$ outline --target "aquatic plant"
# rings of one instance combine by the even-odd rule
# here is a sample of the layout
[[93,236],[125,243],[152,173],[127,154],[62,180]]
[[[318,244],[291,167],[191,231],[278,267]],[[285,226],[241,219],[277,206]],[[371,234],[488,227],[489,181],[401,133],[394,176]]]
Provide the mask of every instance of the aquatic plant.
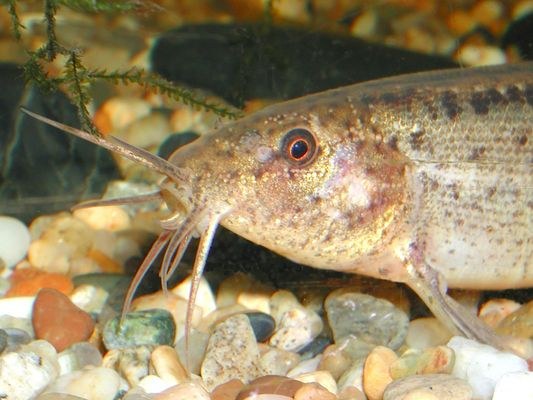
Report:
[[[44,20],[46,31],[46,42],[36,50],[26,49],[28,60],[23,64],[24,77],[27,82],[36,84],[42,89],[49,92],[57,90],[62,87],[67,89],[67,94],[77,108],[82,128],[97,135],[97,131],[93,124],[88,110],[88,106],[92,99],[89,89],[96,81],[101,80],[109,81],[115,84],[136,84],[146,89],[163,94],[175,100],[194,107],[204,109],[226,118],[235,118],[239,116],[239,112],[219,104],[207,100],[196,92],[177,85],[152,72],[138,68],[111,71],[90,69],[83,65],[81,49],[64,47],[58,40],[56,33],[56,15],[59,7],[64,6],[85,13],[104,13],[108,14],[130,12],[157,12],[161,10],[160,6],[145,0],[45,0],[43,8]],[[21,41],[23,26],[17,12],[17,5],[21,1],[13,0],[0,0],[0,2],[5,4],[11,17],[12,32],[17,41]],[[59,56],[63,56],[65,60],[61,72],[56,76],[52,77],[47,72],[47,66]]]

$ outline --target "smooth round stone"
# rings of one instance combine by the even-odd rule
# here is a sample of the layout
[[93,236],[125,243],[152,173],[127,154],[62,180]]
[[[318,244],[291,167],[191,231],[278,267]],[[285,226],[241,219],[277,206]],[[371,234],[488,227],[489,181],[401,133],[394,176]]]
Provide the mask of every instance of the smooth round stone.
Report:
[[383,400],[413,400],[417,399],[424,400],[472,400],[472,390],[466,381],[446,374],[431,374],[429,375],[416,375],[394,381],[388,385],[383,394]]
[[378,346],[369,354],[365,361],[363,372],[363,385],[364,391],[369,400],[381,400],[386,387],[392,382],[392,378],[390,374],[390,367],[398,358],[394,351],[386,347]]
[[24,258],[28,250],[31,240],[29,231],[25,224],[15,218],[6,216],[0,216],[0,257],[8,268],[12,268],[20,261]]
[[216,387],[211,393],[211,400],[235,400],[240,392],[244,387],[244,385],[239,379],[233,379]]
[[22,296],[34,296],[43,288],[55,289],[67,295],[71,293],[74,287],[70,278],[62,274],[54,273],[50,273],[34,268],[26,268],[22,269],[16,269],[11,276],[11,286],[6,295],[11,297]]
[[111,369],[101,367],[91,368],[90,367],[80,371],[75,371],[68,374],[62,375],[46,388],[45,393],[56,393],[56,392],[68,394],[91,400],[113,400],[119,397],[120,393],[128,389],[128,385],[120,376],[117,372]]
[[453,350],[446,346],[439,346],[427,349],[423,351],[412,349],[407,351],[396,361],[390,367],[390,372],[393,379],[396,380],[410,375],[451,373],[455,362],[455,354]]
[[59,354],[58,359],[61,369],[61,374],[69,373],[76,370],[80,370],[87,366],[102,366],[102,356],[100,352],[93,344],[86,342],[81,342],[73,345]]
[[478,315],[480,319],[490,327],[494,329],[499,325],[501,321],[505,319],[508,315],[514,312],[520,308],[521,304],[515,301],[509,299],[501,298],[494,298],[486,302],[480,307]]
[[0,299],[0,316],[9,316],[17,318],[30,319],[32,315],[33,305],[35,297],[18,297],[4,298]]
[[329,372],[330,371],[322,371],[318,370],[320,371],[315,371],[295,376],[292,378],[304,383],[316,383],[320,385],[328,391],[333,394],[337,394],[337,385],[335,380]]
[[169,388],[176,385],[172,383],[163,379],[158,376],[154,375],[146,375],[134,386],[137,388],[142,388],[147,394],[151,394],[160,393]]
[[337,400],[337,396],[329,391],[328,389],[317,383],[308,383],[298,389],[294,395],[294,400]]
[[507,316],[499,323],[495,330],[499,335],[508,335],[525,338],[533,338],[533,299]]
[[[177,333],[176,338],[181,338],[184,334],[184,330],[186,321],[188,302],[189,301],[171,292],[166,293],[161,290],[158,292],[138,297],[134,300],[131,307],[132,311],[137,311],[155,309],[161,309],[168,310],[172,315],[176,325]],[[197,327],[202,319],[203,309],[194,304],[192,316],[191,326]]]
[[326,298],[325,307],[329,323],[332,329],[335,341],[349,335],[353,335],[366,342],[384,346],[394,349],[399,348],[406,337],[409,321],[407,315],[388,301],[365,294],[337,290],[333,292]]
[[176,327],[172,314],[165,310],[158,309],[131,312],[126,314],[120,325],[120,317],[115,317],[106,323],[103,333],[103,340],[107,349],[117,349],[133,347],[144,345],[172,345],[174,342]]
[[270,315],[260,312],[250,312],[245,314],[248,318],[253,331],[256,338],[257,342],[263,342],[267,340],[271,336],[274,331],[275,327],[275,321]]
[[88,285],[84,284],[77,287],[69,296],[72,303],[89,314],[96,315],[100,314],[109,296],[108,292],[98,286]]
[[[113,368],[116,371],[127,380],[132,387],[139,385],[140,381],[150,373],[150,357],[152,350],[152,346],[139,346],[126,349],[118,349],[110,350],[118,353],[117,361]],[[111,352],[108,352],[102,364],[106,367],[111,368],[106,361],[107,355]]]
[[322,332],[323,326],[323,322],[321,318],[316,312],[307,309],[300,305],[286,311],[282,315],[278,321],[276,330],[269,340],[269,344],[284,350],[291,351],[297,351],[309,344]]
[[232,379],[238,379],[246,383],[256,378],[261,375],[259,364],[260,355],[258,346],[248,318],[242,314],[237,314],[218,324],[211,335],[203,362],[201,366],[201,375],[206,387],[211,390],[217,386]]
[[516,400],[529,400],[533,399],[533,374],[532,370],[527,372],[523,372],[509,373],[503,376],[496,384],[492,400],[505,400],[509,399]]
[[307,359],[312,358],[319,354],[323,353],[323,352],[331,343],[331,339],[325,336],[318,336],[310,343],[302,348],[297,353],[301,355],[302,359]]
[[296,353],[283,350],[265,345],[269,349],[261,351],[260,365],[262,372],[266,375],[286,375],[288,371],[295,367],[300,361],[300,356]]
[[[176,344],[175,348],[179,358],[184,364],[187,363],[189,372],[197,375],[200,374],[200,370],[208,344],[210,336],[208,333],[192,329],[189,338],[189,347],[187,353],[185,346],[185,338],[181,337]],[[186,362],[188,357],[188,363]]]
[[73,212],[73,216],[85,222],[87,225],[96,230],[117,231],[129,228],[131,224],[129,215],[127,213],[121,206],[113,206],[94,207],[78,209]]
[[311,359],[304,360],[302,361],[289,371],[286,375],[291,378],[306,373],[312,372],[317,370],[322,357],[321,355],[317,355],[317,356]]
[[0,358],[0,394],[3,398],[10,399],[30,399],[35,397],[57,377],[59,373],[59,367],[57,363],[57,358],[55,350],[49,343],[42,341],[37,341],[24,346],[16,352],[12,352],[4,353]]
[[[199,285],[196,299],[195,306],[201,308],[203,312],[203,316],[207,316],[207,315],[216,310],[217,306],[216,307],[215,297],[211,288],[205,277],[201,277]],[[169,291],[187,301],[189,297],[192,278],[193,277],[189,276],[183,280],[183,281]]]
[[174,348],[163,345],[154,349],[151,355],[151,364],[158,376],[162,378],[165,381],[174,385],[182,383],[188,379],[188,375],[187,371],[180,361]]
[[45,288],[40,290],[35,300],[33,308],[32,322],[35,332],[37,338],[46,340],[53,344],[58,351],[62,351],[71,345],[75,343],[87,340],[91,335],[94,329],[95,324],[91,316],[74,305],[66,295],[54,289]]
[[446,345],[455,351],[456,359],[452,374],[456,377],[466,380],[472,388],[474,398],[481,400],[490,400],[494,391],[496,383],[507,373],[528,371],[528,364],[525,360],[513,354],[499,351],[490,346],[478,343],[472,340],[460,337],[453,337]]
[[420,318],[410,321],[405,342],[408,347],[422,350],[428,348],[433,347],[447,343],[452,336],[452,334],[440,321],[435,318]]
[[3,330],[7,335],[7,346],[6,350],[10,351],[14,351],[23,345],[30,343],[32,339],[30,335],[27,330],[20,329],[16,328],[4,328]]

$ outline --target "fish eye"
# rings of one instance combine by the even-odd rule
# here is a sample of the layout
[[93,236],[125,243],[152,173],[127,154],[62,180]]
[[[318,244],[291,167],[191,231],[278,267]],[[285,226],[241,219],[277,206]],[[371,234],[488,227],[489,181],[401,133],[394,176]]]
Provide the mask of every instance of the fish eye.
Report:
[[281,147],[282,154],[287,161],[299,166],[304,166],[314,159],[317,152],[317,142],[315,137],[309,130],[301,128],[295,128],[286,133],[282,140]]

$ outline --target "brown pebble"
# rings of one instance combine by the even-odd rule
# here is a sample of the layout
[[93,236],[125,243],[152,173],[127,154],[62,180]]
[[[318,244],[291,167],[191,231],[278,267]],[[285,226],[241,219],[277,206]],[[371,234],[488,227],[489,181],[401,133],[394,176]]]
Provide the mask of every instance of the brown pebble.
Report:
[[211,393],[211,400],[236,400],[239,393],[245,386],[243,382],[238,379],[233,379],[216,387]]
[[294,400],[335,400],[338,398],[334,394],[330,392],[318,383],[307,383],[295,392],[294,396]]
[[62,293],[54,289],[45,288],[40,290],[36,297],[33,308],[32,322],[36,338],[46,340],[54,346],[59,353],[75,343],[87,340],[91,335],[94,329],[95,324],[90,315],[79,308],[72,303],[69,298]]
[[74,286],[70,278],[62,274],[56,273],[49,273],[36,268],[16,269],[10,277],[11,286],[6,295],[6,297],[26,296],[34,296],[43,288],[50,288],[55,289],[66,295],[70,294],[73,290]]
[[235,400],[245,400],[253,394],[257,395],[262,394],[275,394],[289,397],[293,397],[297,391],[299,389],[305,384],[303,383],[283,376],[273,375],[268,375],[256,379],[250,382],[239,394]]

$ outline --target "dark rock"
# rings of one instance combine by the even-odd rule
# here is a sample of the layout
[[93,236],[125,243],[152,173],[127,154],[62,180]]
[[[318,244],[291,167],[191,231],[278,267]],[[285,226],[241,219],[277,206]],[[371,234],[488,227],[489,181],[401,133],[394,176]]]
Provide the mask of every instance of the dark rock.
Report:
[[12,215],[27,222],[37,215],[45,214],[67,209],[84,198],[100,196],[109,180],[118,178],[119,174],[111,155],[105,150],[53,128],[22,113],[18,107],[23,106],[32,111],[74,127],[80,127],[75,108],[63,93],[44,93],[33,87],[24,85],[21,68],[12,64],[0,64],[0,153],[0,214]]
[[297,352],[302,356],[302,359],[310,359],[323,352],[327,346],[329,346],[332,342],[330,338],[323,336],[318,336],[310,343]]
[[275,327],[275,320],[269,315],[265,313],[259,312],[251,312],[245,314],[248,318],[253,330],[254,334],[256,338],[257,342],[263,342],[267,340],[271,336],[274,331]]
[[443,57],[431,56],[364,41],[353,37],[287,27],[244,24],[200,24],[186,26],[167,32],[158,38],[152,50],[151,61],[153,70],[170,80],[193,87],[206,89],[224,98],[236,106],[242,106],[245,100],[257,98],[287,99],[344,85],[396,74],[457,66],[450,60]]
[[154,309],[131,312],[126,314],[121,324],[120,317],[113,318],[105,325],[103,333],[103,340],[105,345],[108,350],[134,347],[146,345],[173,345],[176,329],[174,320],[172,316],[168,311],[161,309]]

